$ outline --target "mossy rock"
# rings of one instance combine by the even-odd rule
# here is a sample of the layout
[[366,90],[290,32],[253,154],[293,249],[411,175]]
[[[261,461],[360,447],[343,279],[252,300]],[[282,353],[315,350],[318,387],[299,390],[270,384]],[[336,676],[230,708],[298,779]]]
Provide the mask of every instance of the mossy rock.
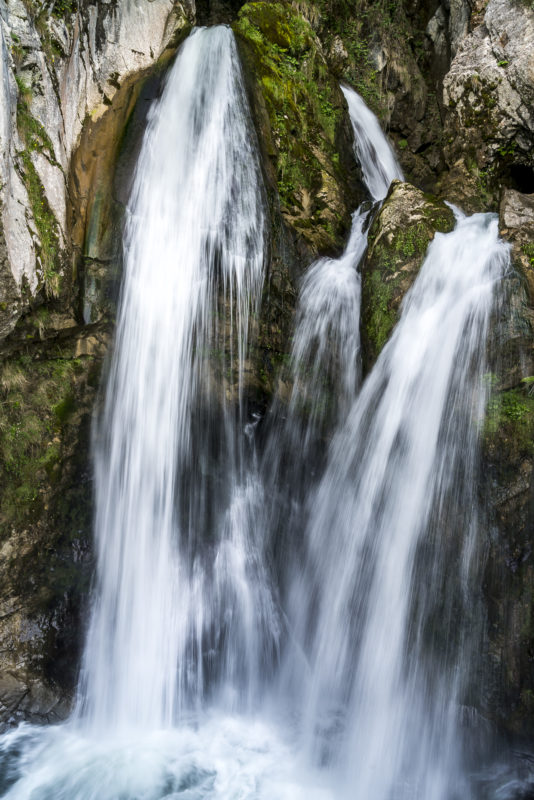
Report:
[[[32,341],[23,349],[4,356],[0,366],[0,467],[4,476],[0,490],[0,580],[2,587],[0,598],[0,687],[12,676],[16,686],[4,688],[9,700],[7,707],[3,694],[0,706],[0,722],[8,715],[12,720],[54,721],[68,711],[68,698],[75,684],[83,626],[81,621],[92,573],[91,537],[92,517],[92,486],[89,448],[92,411],[97,393],[102,359],[107,347],[108,334],[93,329],[79,332],[62,340]],[[31,708],[26,708],[24,697],[34,697]]]
[[532,698],[534,694],[534,675],[532,669],[534,654],[534,564],[532,556],[532,531],[534,527],[534,396],[532,392],[534,376],[529,376],[516,387],[495,393],[490,400],[483,433],[482,485],[481,490],[489,516],[488,529],[493,533],[488,538],[489,549],[483,585],[488,617],[488,662],[489,687],[486,714],[510,733],[533,736]]
[[492,372],[486,376],[491,393],[482,434],[482,457],[480,475],[480,492],[488,518],[486,527],[488,553],[483,588],[488,617],[488,659],[486,664],[489,677],[485,714],[511,733],[533,736],[532,700],[534,693],[534,675],[531,667],[534,654],[534,563],[532,555],[532,533],[534,526],[534,275],[530,261],[530,245],[534,240],[534,205],[530,196],[506,189],[501,199],[500,214],[501,235],[511,243],[511,268],[501,286],[501,301],[492,320],[488,348]]
[[406,293],[413,283],[423,262],[428,246],[437,231],[448,232],[454,228],[454,214],[448,206],[408,184],[394,181],[386,199],[370,228],[368,253],[362,266],[362,307],[361,318],[363,359],[366,372],[371,368],[388,339],[397,320],[399,307]]
[[287,223],[308,245],[311,253],[339,252],[350,227],[350,213],[356,205],[355,190],[349,183],[344,158],[351,148],[345,101],[337,83],[329,71],[318,40],[310,24],[291,4],[284,2],[252,2],[243,6],[233,27],[239,42],[246,77],[252,92],[253,109],[261,147],[268,162],[267,171],[278,189],[282,213]]

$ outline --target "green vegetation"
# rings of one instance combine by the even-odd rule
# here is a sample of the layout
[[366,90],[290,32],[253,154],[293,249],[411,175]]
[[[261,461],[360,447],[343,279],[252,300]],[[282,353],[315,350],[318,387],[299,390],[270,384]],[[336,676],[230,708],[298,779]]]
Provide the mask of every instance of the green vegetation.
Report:
[[376,358],[387,341],[396,321],[396,311],[391,305],[395,288],[392,281],[385,283],[383,273],[379,270],[373,270],[366,279],[367,284],[366,292],[372,299],[372,303],[369,308],[365,323],[365,328],[367,339],[371,344]]
[[76,376],[85,370],[80,360],[59,358],[45,361],[35,361],[23,356],[18,359],[6,362],[0,369],[0,461],[6,479],[3,483],[0,523],[22,522],[28,515],[37,511],[43,498],[44,485],[54,485],[61,473],[61,432],[72,416],[76,408],[75,393]]
[[[406,195],[401,184],[386,200],[381,213],[370,230],[368,255],[362,276],[362,329],[368,361],[372,364],[387,341],[396,322],[399,305],[419,270],[435,232],[448,232],[454,228],[454,215],[444,204],[436,201],[434,197],[413,190],[416,194]],[[410,208],[410,213],[406,215],[406,208]]]
[[52,143],[40,122],[34,118],[30,111],[29,105],[31,91],[20,78],[17,78],[19,93],[17,108],[17,122],[19,133],[26,148],[20,153],[21,171],[28,195],[32,213],[39,237],[40,245],[38,254],[41,262],[43,282],[48,295],[57,296],[60,290],[60,252],[57,220],[50,208],[44,189],[31,158],[32,152],[42,152],[53,164],[57,164]]
[[343,113],[343,103],[338,87],[330,75],[310,23],[289,4],[254,2],[243,5],[233,29],[243,45],[243,55],[257,81],[269,122],[270,131],[264,131],[270,155],[274,156],[279,194],[283,208],[291,215],[293,224],[305,236],[319,238],[319,249],[333,247],[346,226],[345,209],[340,207],[339,186],[344,181],[336,140]]
[[527,257],[529,261],[530,266],[534,268],[534,243],[526,243],[522,245],[521,250]]
[[484,435],[487,444],[494,443],[502,440],[518,454],[527,455],[534,455],[534,398],[531,394],[531,384],[534,379],[529,377],[523,380],[523,386],[514,388],[494,395],[490,400],[487,410]]
[[414,33],[413,26],[407,21],[403,4],[390,0],[321,0],[315,0],[315,5],[319,11],[320,20],[317,26],[327,50],[331,50],[335,40],[342,42],[346,55],[337,66],[339,76],[354,87],[378,116],[383,120],[388,116],[387,99],[378,68],[377,56],[381,44],[398,46],[399,41],[404,40],[416,55],[423,51],[423,36]]

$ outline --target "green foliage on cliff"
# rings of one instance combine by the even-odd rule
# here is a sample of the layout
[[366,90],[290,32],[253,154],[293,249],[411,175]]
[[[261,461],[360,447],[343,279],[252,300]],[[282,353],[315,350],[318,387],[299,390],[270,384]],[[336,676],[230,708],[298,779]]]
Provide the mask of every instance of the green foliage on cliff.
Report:
[[415,279],[424,260],[428,247],[436,232],[450,232],[454,226],[454,214],[445,204],[405,183],[394,183],[391,191],[370,229],[368,254],[362,268],[362,334],[366,367],[372,366],[389,337],[397,320],[400,303]]
[[67,423],[75,408],[75,387],[76,377],[84,368],[79,360],[60,357],[43,361],[36,361],[24,356],[4,362],[0,370],[0,464],[5,476],[1,497],[0,527],[22,521],[37,511],[43,501],[45,489],[56,481],[61,471],[61,428]]
[[[364,0],[358,0],[354,3],[347,0],[315,0],[320,13],[320,21],[321,36],[330,52],[339,77],[354,87],[372,109],[382,118],[386,113],[385,98],[382,91],[381,82],[373,50],[380,37],[381,28],[385,28],[390,22],[388,4],[380,2],[371,5]],[[345,53],[335,54],[341,43]]]
[[340,189],[344,182],[337,142],[344,109],[343,99],[336,83],[331,76],[310,23],[290,4],[282,2],[252,2],[243,6],[233,27],[240,42],[247,72],[256,79],[256,104],[264,107],[270,130],[262,130],[262,139],[267,142],[268,154],[273,158],[281,203],[293,226],[319,250],[336,248],[347,227],[348,215]]
[[42,276],[47,295],[58,296],[60,288],[60,247],[57,221],[50,207],[42,184],[31,157],[32,152],[41,152],[51,163],[56,164],[52,142],[41,124],[31,114],[29,106],[30,91],[19,78],[18,82],[19,94],[17,109],[17,124],[20,136],[26,147],[20,154],[21,164],[21,174],[25,184],[33,217],[39,238],[40,245],[38,251],[42,268]]
[[532,386],[527,378],[523,385],[494,395],[488,405],[484,433],[486,444],[497,444],[517,455],[534,455],[534,397],[531,393]]

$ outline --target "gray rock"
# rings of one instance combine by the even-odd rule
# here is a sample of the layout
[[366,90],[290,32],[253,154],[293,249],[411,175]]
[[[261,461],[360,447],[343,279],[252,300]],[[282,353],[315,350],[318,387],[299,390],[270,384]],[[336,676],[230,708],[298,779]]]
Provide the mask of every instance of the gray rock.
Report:
[[[67,178],[72,157],[78,144],[84,123],[87,119],[96,120],[106,112],[123,81],[148,68],[158,60],[177,32],[193,19],[194,2],[174,3],[170,0],[120,0],[116,3],[82,4],[78,12],[64,19],[40,16],[39,28],[22,0],[0,0],[0,201],[5,250],[2,269],[7,291],[12,295],[16,285],[18,293],[17,303],[11,304],[10,321],[19,314],[43,284],[45,266],[40,259],[40,227],[32,212],[32,198],[28,193],[27,159],[31,162],[53,218],[46,223],[53,229],[58,246],[56,270],[61,273],[64,259],[61,253],[70,246],[67,224],[68,195]],[[17,102],[26,108],[26,117],[43,132],[40,145],[29,147],[17,129]],[[0,338],[9,333],[11,322],[3,324],[0,307]],[[5,276],[6,262],[10,268],[12,280]],[[29,297],[24,296],[23,281],[29,291]]]
[[471,164],[485,182],[498,182],[512,163],[534,167],[534,11],[525,4],[512,3],[508,0],[490,0],[485,11],[484,22],[462,40],[443,84],[443,102],[448,113],[445,125],[445,156],[450,168],[460,159]]

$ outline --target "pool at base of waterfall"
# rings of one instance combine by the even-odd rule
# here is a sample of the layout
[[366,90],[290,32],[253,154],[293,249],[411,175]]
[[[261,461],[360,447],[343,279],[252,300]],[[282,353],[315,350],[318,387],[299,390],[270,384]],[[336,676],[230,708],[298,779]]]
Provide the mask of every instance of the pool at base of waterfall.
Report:
[[89,733],[70,723],[53,727],[34,727],[23,725],[3,736],[0,742],[0,793],[7,800],[120,800],[293,800],[334,800],[336,794],[328,776],[306,768],[286,738],[281,735],[275,725],[258,719],[224,715],[205,717],[178,728],[147,733],[126,730],[119,734]]
[[[0,796],[5,800],[345,800],[371,800],[359,796],[357,786],[350,785],[333,768],[313,769],[295,746],[297,731],[264,718],[214,714],[195,718],[178,728],[149,732],[125,730],[120,733],[90,732],[72,723],[45,727],[23,725],[0,738]],[[534,757],[530,754],[516,753],[472,776],[472,787],[464,797],[440,795],[448,800],[531,800],[534,796]],[[403,783],[392,791],[391,800],[424,800],[413,785]]]

